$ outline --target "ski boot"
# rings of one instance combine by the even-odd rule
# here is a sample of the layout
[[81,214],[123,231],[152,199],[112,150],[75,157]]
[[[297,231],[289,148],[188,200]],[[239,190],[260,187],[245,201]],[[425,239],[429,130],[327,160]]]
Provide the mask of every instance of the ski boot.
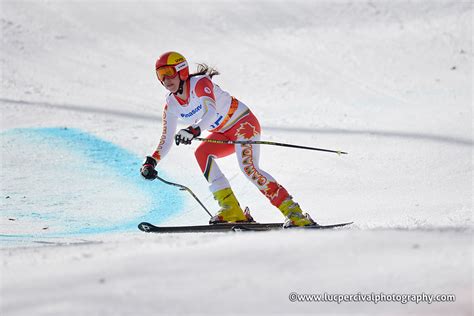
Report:
[[243,211],[240,206],[231,188],[226,188],[213,193],[215,200],[217,200],[219,205],[222,208],[210,219],[209,224],[229,223],[238,222],[255,222],[251,216],[248,208]]
[[294,202],[291,196],[284,201],[282,203],[278,208],[283,214],[286,218],[285,222],[283,226],[285,228],[296,226],[303,226],[318,225],[306,212],[304,215],[298,203]]

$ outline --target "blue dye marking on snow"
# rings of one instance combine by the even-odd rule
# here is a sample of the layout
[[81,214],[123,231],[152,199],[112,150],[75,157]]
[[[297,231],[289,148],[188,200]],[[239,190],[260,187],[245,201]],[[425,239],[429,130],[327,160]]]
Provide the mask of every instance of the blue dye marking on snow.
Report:
[[[16,238],[63,237],[77,235],[124,231],[136,231],[138,222],[149,221],[158,224],[183,210],[183,193],[174,187],[167,186],[157,181],[146,181],[138,173],[143,158],[137,156],[126,150],[78,129],[62,128],[32,128],[30,129],[12,129],[1,133],[2,143],[10,141],[21,147],[17,150],[21,155],[16,158],[28,164],[35,164],[35,151],[39,144],[46,144],[48,148],[52,148],[51,156],[55,154],[54,148],[70,154],[63,157],[69,167],[52,176],[71,177],[87,170],[99,171],[96,179],[107,179],[113,181],[117,181],[132,188],[134,193],[141,194],[147,205],[140,210],[133,209],[133,214],[139,214],[135,218],[123,220],[115,218],[112,224],[103,219],[90,217],[83,220],[75,214],[75,221],[69,221],[67,211],[58,207],[58,212],[54,211],[56,203],[60,207],[62,196],[57,196],[58,201],[52,201],[47,210],[26,211],[21,209],[6,209],[2,206],[3,216],[14,217],[17,224],[25,219],[31,222],[40,219],[44,221],[53,220],[56,225],[64,225],[64,231],[48,232],[47,230],[33,234],[0,234],[0,238]],[[166,174],[162,171],[158,171],[166,178]],[[81,203],[88,203],[87,198]],[[47,178],[43,181],[53,181]],[[9,192],[3,192],[6,196]],[[27,176],[24,181],[28,181]]]

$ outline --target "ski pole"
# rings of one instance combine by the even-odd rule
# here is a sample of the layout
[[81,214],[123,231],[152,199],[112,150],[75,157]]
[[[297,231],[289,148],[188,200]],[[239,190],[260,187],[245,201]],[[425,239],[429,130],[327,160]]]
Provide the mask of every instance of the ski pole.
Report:
[[312,150],[333,153],[335,153],[339,155],[343,154],[347,154],[349,153],[337,150],[332,150],[319,148],[288,144],[275,142],[265,141],[243,141],[235,140],[237,141],[227,140],[229,141],[223,140],[216,140],[214,139],[200,138],[199,137],[194,139],[205,142],[220,144],[255,144],[272,145],[286,147]]
[[166,184],[178,187],[180,190],[184,190],[189,192],[194,198],[202,207],[209,215],[211,217],[212,217],[211,213],[208,210],[203,204],[191,190],[187,187],[183,185],[167,181],[157,175],[156,174],[155,178],[161,181]]

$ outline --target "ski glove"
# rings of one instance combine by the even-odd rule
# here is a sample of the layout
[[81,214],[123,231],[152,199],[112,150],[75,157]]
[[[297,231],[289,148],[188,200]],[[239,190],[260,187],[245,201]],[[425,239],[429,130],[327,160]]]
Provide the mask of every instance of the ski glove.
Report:
[[176,145],[183,144],[189,145],[193,139],[197,137],[201,134],[200,127],[198,126],[195,128],[191,126],[190,126],[185,129],[181,129],[175,136],[175,141]]
[[155,179],[157,175],[157,170],[156,172],[155,168],[157,164],[156,160],[152,157],[151,156],[147,156],[140,170],[141,174],[145,179],[149,180],[153,180]]

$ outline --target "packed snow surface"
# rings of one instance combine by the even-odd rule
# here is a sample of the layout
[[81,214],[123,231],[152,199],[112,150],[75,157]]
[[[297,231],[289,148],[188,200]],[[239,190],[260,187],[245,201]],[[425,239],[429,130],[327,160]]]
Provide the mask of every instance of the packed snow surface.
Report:
[[[159,315],[224,314],[421,315],[472,315],[472,215],[473,193],[472,32],[473,2],[460,0],[392,1],[235,1],[1,1],[1,120],[0,315]],[[173,49],[184,54],[194,71],[196,63],[207,63],[222,72],[214,81],[249,106],[261,122],[264,140],[348,151],[348,156],[262,145],[260,165],[286,187],[298,203],[321,224],[355,221],[351,227],[328,231],[277,231],[261,233],[144,234],[135,227],[143,220],[160,225],[205,225],[209,217],[189,193],[160,182],[143,181],[138,171],[145,156],[152,153],[160,138],[162,109],[166,92],[156,78],[153,65],[160,54]],[[198,145],[195,141],[191,146],[175,146],[157,168],[163,178],[189,187],[213,213],[218,209],[192,153]],[[278,210],[242,175],[234,155],[218,160],[242,205],[249,206],[256,221],[284,221]],[[304,294],[379,295],[392,302],[291,302],[290,293]],[[442,302],[398,302],[409,295],[437,295]]]

